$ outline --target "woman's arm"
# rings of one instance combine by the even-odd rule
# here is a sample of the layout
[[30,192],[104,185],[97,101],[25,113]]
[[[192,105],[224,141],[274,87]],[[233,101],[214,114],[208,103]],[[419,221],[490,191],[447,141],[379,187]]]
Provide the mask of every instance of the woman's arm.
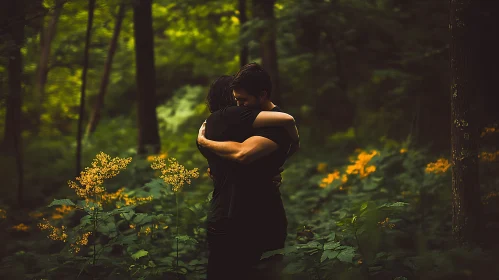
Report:
[[266,111],[261,111],[257,116],[252,125],[254,128],[276,126],[281,126],[285,128],[292,139],[295,141],[299,139],[298,131],[295,124],[295,119],[291,115],[284,113],[280,112]]

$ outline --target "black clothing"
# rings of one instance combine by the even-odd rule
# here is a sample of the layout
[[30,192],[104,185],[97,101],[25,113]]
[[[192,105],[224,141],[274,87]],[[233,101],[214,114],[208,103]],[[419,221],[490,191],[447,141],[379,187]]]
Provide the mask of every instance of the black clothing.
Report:
[[[272,182],[272,177],[279,174],[279,168],[284,164],[291,140],[286,130],[282,127],[270,127],[253,129],[252,125],[260,111],[252,110],[246,107],[238,107],[234,106],[212,113],[207,120],[205,135],[207,139],[218,141],[232,141],[241,142],[254,135],[260,136],[270,139],[279,146],[277,150],[249,164],[241,164],[221,158],[212,152],[198,145],[199,149],[208,160],[215,186],[208,216],[208,243],[209,249],[208,272],[208,280],[215,279],[260,279],[261,275],[254,278],[243,278],[257,272],[251,270],[252,266],[258,263],[261,255],[265,251],[283,248],[287,232],[287,220],[279,189]],[[277,106],[272,111],[281,111]]]

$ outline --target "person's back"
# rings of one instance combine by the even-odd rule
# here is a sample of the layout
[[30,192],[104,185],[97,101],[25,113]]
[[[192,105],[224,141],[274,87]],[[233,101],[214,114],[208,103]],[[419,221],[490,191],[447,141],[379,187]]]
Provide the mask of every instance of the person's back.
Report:
[[[214,189],[208,217],[208,224],[214,227],[221,223],[227,223],[229,218],[233,216],[235,207],[234,198],[236,194],[235,186],[239,181],[238,175],[245,170],[246,166],[239,163],[221,158],[210,151],[198,146],[200,150],[207,159],[214,182]],[[244,107],[231,106],[212,113],[206,121],[206,138],[211,140],[222,141],[229,141],[242,142],[249,137],[253,131],[252,124],[258,112]]]

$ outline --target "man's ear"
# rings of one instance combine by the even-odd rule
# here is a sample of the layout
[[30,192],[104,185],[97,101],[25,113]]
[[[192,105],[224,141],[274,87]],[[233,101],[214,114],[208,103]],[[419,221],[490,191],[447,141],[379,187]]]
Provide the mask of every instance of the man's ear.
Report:
[[269,99],[268,92],[264,90],[262,92],[261,90],[260,97],[261,99],[265,99],[265,98]]

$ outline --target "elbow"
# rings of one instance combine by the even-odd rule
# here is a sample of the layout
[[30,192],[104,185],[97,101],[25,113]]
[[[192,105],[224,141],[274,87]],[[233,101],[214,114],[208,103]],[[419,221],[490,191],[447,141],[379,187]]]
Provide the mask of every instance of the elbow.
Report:
[[233,159],[237,162],[243,164],[248,164],[254,161],[248,155],[248,154],[242,151],[236,154]]

